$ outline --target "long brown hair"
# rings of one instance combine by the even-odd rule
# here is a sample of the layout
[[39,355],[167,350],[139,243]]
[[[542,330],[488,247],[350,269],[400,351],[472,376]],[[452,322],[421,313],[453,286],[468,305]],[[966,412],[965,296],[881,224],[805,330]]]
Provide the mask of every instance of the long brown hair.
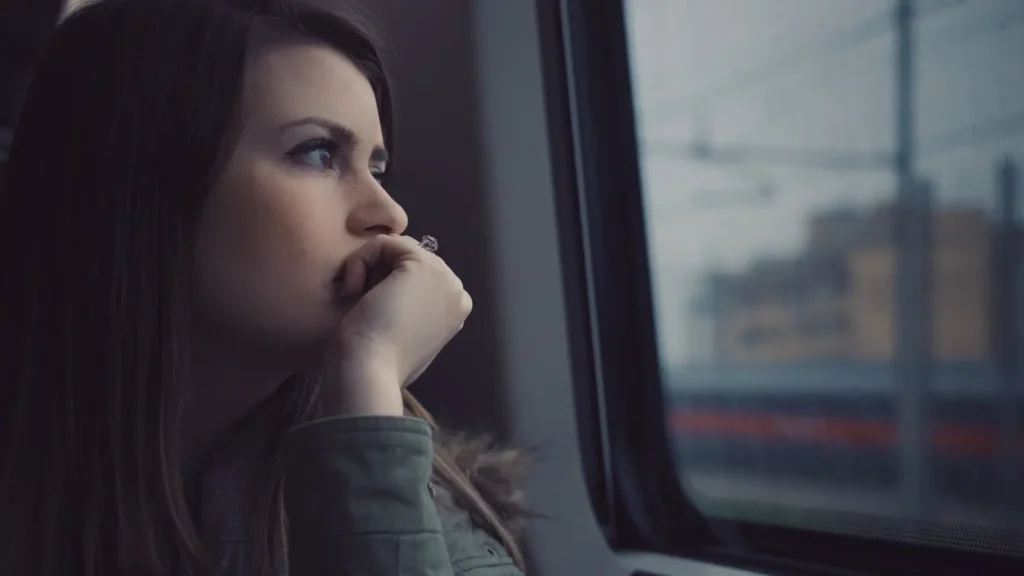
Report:
[[[355,62],[374,86],[387,148],[394,150],[391,94],[374,39],[361,18],[310,0],[104,0],[79,8],[59,26],[37,68],[17,124],[0,201],[0,257],[5,268],[0,281],[0,411],[0,573],[44,575],[176,574],[184,566],[203,567],[203,554],[186,496],[182,434],[183,391],[189,378],[189,307],[192,240],[198,216],[232,139],[233,121],[247,59],[257,39],[281,33],[331,45]],[[445,434],[416,400],[406,393],[407,410],[435,427],[435,477],[476,520],[500,540],[521,568],[525,568],[515,532],[526,512],[515,484],[523,463],[519,452],[493,450],[487,442]],[[281,464],[270,454],[252,531],[254,574],[272,575],[283,563],[286,534],[281,499]],[[298,376],[270,400],[280,405],[278,431],[316,417],[317,380]]]

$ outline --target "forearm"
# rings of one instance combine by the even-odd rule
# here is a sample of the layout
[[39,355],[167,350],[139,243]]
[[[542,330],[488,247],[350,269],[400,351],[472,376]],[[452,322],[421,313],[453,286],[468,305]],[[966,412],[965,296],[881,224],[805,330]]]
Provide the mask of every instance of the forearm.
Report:
[[430,427],[423,421],[413,418],[386,416],[350,416],[330,418],[303,425],[286,433],[283,457],[285,465],[284,495],[289,537],[289,569],[291,576],[449,576],[453,574],[440,521],[427,487],[432,468],[433,450]]

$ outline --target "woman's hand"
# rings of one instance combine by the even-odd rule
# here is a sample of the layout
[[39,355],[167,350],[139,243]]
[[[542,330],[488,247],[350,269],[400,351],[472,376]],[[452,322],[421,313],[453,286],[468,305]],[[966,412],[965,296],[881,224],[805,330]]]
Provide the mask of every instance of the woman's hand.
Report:
[[417,240],[406,236],[379,235],[362,247],[346,261],[340,281],[342,294],[348,308],[323,359],[321,397],[326,414],[366,414],[403,415],[401,389],[416,379],[462,326],[472,307],[472,301],[461,281],[441,258],[421,248]]

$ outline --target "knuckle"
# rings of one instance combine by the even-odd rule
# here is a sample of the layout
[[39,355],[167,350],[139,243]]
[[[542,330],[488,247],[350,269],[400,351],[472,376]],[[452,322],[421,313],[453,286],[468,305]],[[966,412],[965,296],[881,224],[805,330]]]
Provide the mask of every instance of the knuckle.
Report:
[[426,252],[428,259],[441,269],[445,269],[446,270],[450,268],[446,261],[440,256],[435,253]]

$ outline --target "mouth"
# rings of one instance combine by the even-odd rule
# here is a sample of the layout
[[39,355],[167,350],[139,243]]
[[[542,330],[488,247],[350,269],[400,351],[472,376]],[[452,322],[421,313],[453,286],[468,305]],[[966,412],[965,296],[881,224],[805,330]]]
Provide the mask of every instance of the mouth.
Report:
[[338,270],[330,280],[328,289],[330,293],[332,303],[337,307],[348,306],[358,299],[358,295],[352,294],[346,294],[344,290],[344,266],[340,266]]

